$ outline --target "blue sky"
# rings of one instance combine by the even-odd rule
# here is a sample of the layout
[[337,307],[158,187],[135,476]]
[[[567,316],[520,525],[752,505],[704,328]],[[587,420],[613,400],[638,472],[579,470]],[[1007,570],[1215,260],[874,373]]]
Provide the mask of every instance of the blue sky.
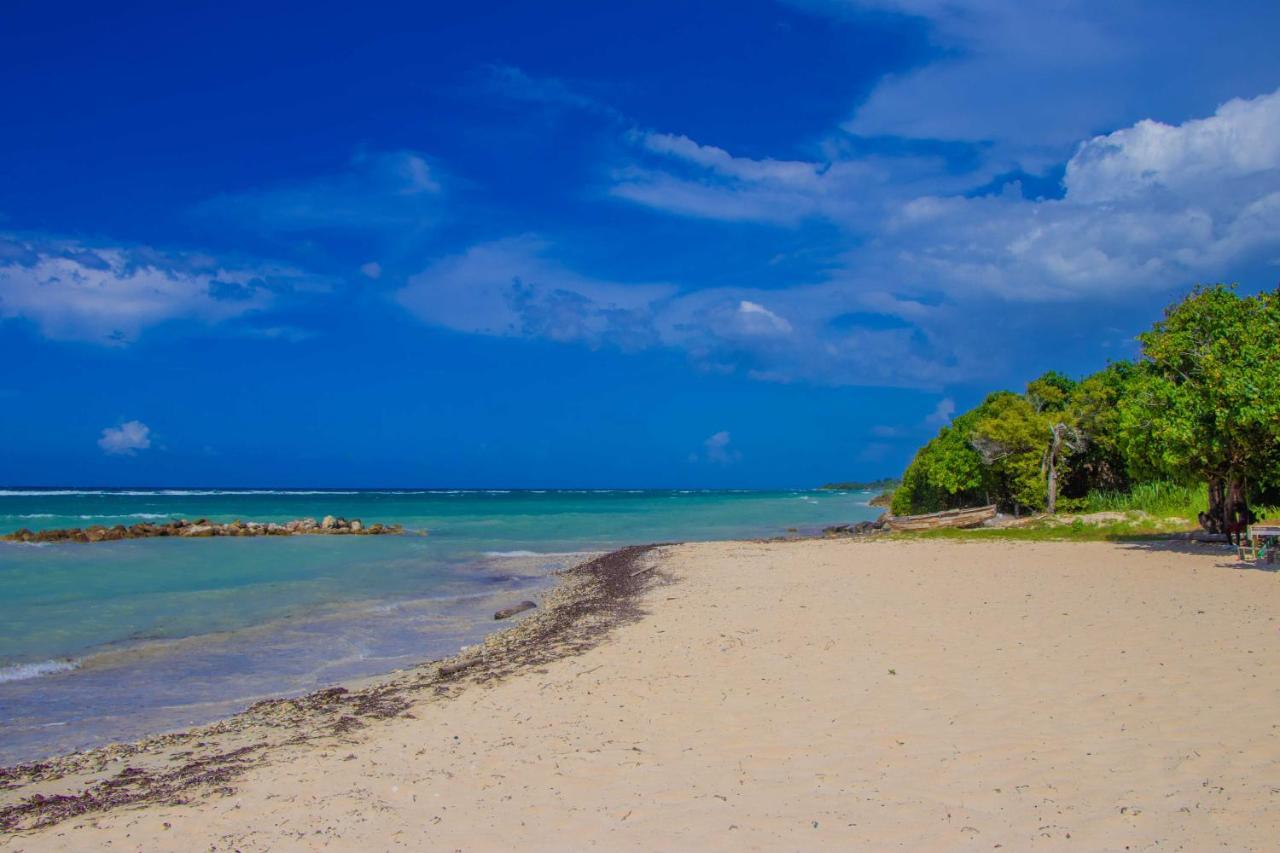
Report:
[[66,4],[8,3],[0,14],[0,72],[6,80],[0,170],[0,482],[34,484],[589,486],[785,486],[897,474],[918,444],[992,388],[1019,386],[1049,367],[1080,375],[1134,353],[1133,337],[1195,281],[1233,280],[1250,289],[1275,286],[1280,248],[1280,8],[1273,3],[876,0],[735,2],[388,4]]

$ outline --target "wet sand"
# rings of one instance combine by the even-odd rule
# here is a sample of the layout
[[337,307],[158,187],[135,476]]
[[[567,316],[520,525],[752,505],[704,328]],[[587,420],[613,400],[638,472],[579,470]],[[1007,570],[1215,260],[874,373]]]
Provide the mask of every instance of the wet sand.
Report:
[[431,666],[381,681],[369,689],[272,704],[221,726],[114,753],[106,751],[1,778],[0,810],[45,795],[47,808],[8,813],[13,827],[0,843],[12,849],[464,849],[742,849],[841,847],[929,849],[1274,849],[1280,822],[1280,575],[1236,566],[1223,549],[1191,545],[836,540],[682,545],[616,557],[566,584],[559,600],[448,675]]

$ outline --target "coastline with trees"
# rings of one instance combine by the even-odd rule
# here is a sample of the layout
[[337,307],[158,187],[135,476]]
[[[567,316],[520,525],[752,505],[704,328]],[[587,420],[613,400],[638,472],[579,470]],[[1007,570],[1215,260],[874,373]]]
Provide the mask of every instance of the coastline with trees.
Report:
[[892,513],[903,516],[991,503],[1014,515],[1128,509],[1187,515],[1210,533],[1237,533],[1257,517],[1256,508],[1280,503],[1280,290],[1242,296],[1233,285],[1202,286],[1166,309],[1164,317],[1139,337],[1141,352],[1136,361],[1119,361],[1077,381],[1053,370],[1031,381],[1022,393],[997,390],[972,409],[957,416],[915,454],[891,500]]

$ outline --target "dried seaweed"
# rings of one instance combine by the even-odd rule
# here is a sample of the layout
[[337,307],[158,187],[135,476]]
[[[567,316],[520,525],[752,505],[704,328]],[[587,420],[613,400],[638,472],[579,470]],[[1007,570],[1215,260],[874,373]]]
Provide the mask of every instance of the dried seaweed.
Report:
[[[35,794],[0,807],[0,833],[43,828],[77,816],[131,806],[184,803],[201,794],[231,792],[230,782],[269,756],[273,747],[304,743],[317,738],[349,735],[367,727],[371,721],[407,716],[414,699],[444,699],[455,695],[462,682],[486,683],[558,658],[580,654],[596,646],[614,627],[640,618],[639,594],[661,574],[646,566],[637,571],[637,563],[661,545],[622,548],[560,573],[564,582],[548,596],[544,609],[507,630],[489,636],[479,649],[472,649],[452,661],[426,664],[406,676],[357,691],[334,686],[295,698],[262,700],[233,718],[198,730],[75,754],[64,758],[0,768],[0,790],[17,790],[29,784],[104,771],[110,764],[179,745],[190,748],[168,754],[168,759],[185,761],[180,768],[165,770],[149,770],[131,765],[72,794]],[[266,741],[219,752],[216,745],[223,736],[260,727],[286,729],[290,737],[274,742]],[[193,759],[198,749],[214,749],[213,753]]]

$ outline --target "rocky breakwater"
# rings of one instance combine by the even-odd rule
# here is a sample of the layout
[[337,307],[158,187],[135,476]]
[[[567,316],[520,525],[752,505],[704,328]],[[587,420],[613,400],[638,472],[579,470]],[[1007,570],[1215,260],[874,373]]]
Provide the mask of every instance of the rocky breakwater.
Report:
[[319,535],[379,535],[404,533],[403,526],[394,524],[388,525],[377,523],[366,525],[359,519],[348,520],[327,515],[321,522],[309,517],[283,523],[234,521],[227,523],[212,522],[206,519],[195,520],[177,519],[158,524],[140,523],[128,526],[124,525],[53,529],[34,531],[23,528],[4,536],[0,536],[0,540],[30,543],[61,542],[95,542],[160,537],[206,538],[220,536],[281,536],[314,534]]

